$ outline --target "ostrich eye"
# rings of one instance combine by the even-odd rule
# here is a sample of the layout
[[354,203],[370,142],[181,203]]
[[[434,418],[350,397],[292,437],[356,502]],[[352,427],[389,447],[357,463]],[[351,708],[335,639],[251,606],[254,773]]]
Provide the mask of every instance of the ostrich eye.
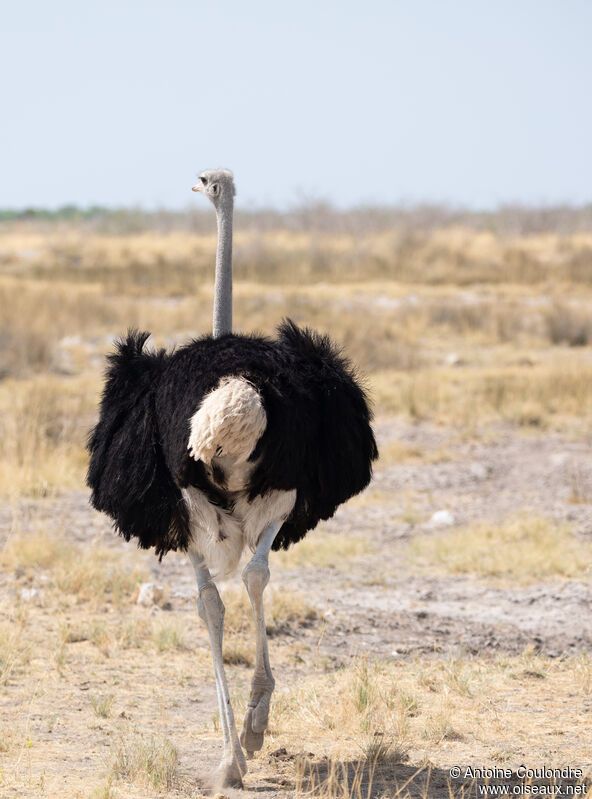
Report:
[[200,179],[203,185],[205,186],[207,184],[207,180],[206,177],[202,176],[201,175]]

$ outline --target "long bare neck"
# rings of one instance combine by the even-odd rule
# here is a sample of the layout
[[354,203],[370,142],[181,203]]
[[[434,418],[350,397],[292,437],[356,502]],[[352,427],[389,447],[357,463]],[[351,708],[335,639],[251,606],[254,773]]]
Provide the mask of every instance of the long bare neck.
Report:
[[233,213],[233,201],[230,197],[217,208],[218,244],[217,243],[213,322],[213,334],[215,338],[232,332],[232,235]]

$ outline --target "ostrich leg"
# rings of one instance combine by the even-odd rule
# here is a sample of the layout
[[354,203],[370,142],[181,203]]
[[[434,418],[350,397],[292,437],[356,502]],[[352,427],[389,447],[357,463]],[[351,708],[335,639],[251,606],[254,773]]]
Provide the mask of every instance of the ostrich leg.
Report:
[[217,772],[217,780],[221,787],[243,787],[242,776],[247,770],[245,758],[238,738],[224,669],[222,648],[224,616],[225,610],[221,598],[202,557],[193,550],[189,554],[196,573],[199,594],[197,602],[198,611],[208,630],[213,659],[220,716],[223,731],[224,747],[223,757]]
[[253,556],[244,569],[242,575],[252,605],[256,630],[256,648],[255,671],[252,679],[250,697],[243,724],[240,740],[249,757],[262,748],[264,735],[268,725],[269,704],[275,684],[270,665],[263,606],[263,592],[269,580],[270,573],[268,565],[269,551],[283,522],[273,522],[265,528],[260,538]]

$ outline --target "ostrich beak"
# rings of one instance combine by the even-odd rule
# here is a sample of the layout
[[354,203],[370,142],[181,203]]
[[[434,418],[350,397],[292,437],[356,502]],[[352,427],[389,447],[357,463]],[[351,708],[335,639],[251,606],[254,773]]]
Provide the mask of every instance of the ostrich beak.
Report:
[[203,191],[202,190],[203,187],[201,183],[200,183],[198,184],[197,184],[192,187],[192,191],[197,192]]

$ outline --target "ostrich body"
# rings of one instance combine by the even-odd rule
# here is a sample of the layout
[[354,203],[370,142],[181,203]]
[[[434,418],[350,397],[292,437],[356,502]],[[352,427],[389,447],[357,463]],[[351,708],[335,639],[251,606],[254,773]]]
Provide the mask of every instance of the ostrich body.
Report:
[[[195,570],[198,587],[198,611],[209,631],[224,740],[224,752],[218,774],[222,786],[241,786],[246,767],[242,746],[250,756],[262,747],[274,682],[269,661],[262,598],[269,576],[268,557],[271,549],[286,548],[335,512],[337,506],[367,486],[377,452],[366,398],[349,365],[328,339],[286,321],[278,328],[277,339],[232,334],[231,246],[234,185],[231,173],[221,169],[202,173],[198,187],[214,203],[219,221],[213,335],[202,337],[171,353],[143,351],[149,333],[129,332],[110,356],[98,422],[89,439],[90,461],[88,479],[93,507],[110,515],[118,532],[128,540],[135,536],[142,548],[154,547],[160,558],[170,550],[187,551]],[[250,697],[239,742],[222,659],[224,609],[214,579],[234,572],[246,546],[254,553],[241,574],[253,608],[256,631],[256,657]]]

